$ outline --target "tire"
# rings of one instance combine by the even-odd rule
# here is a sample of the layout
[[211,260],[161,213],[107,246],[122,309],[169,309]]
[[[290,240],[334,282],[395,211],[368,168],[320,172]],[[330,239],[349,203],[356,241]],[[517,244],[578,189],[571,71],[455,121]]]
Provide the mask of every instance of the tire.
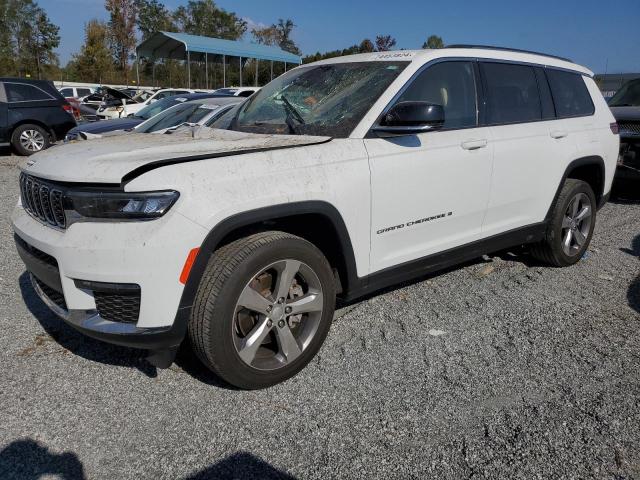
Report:
[[531,253],[538,260],[555,267],[564,267],[572,265],[579,261],[588,247],[592,237],[596,218],[596,202],[594,193],[589,184],[581,180],[573,179],[567,179],[554,205],[548,227],[543,240],[532,247]]
[[17,154],[24,156],[29,156],[50,147],[50,135],[45,129],[37,125],[31,124],[23,124],[16,128],[13,133],[11,139],[11,143]]
[[321,251],[304,239],[282,232],[272,231],[252,235],[227,244],[212,254],[199,286],[189,322],[188,333],[193,349],[202,362],[221,378],[233,386],[245,389],[257,389],[272,386],[297,374],[315,355],[326,338],[331,324],[335,307],[335,281],[331,267]]

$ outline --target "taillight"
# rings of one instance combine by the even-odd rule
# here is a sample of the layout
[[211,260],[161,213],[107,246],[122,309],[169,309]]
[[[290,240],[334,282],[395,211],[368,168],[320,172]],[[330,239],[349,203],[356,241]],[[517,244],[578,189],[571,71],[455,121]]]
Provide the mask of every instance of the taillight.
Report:
[[617,123],[615,121],[614,123],[610,123],[610,128],[612,132],[614,135],[618,135],[619,133],[619,127]]
[[66,112],[73,115],[73,109],[71,105],[69,104],[63,104],[62,107]]

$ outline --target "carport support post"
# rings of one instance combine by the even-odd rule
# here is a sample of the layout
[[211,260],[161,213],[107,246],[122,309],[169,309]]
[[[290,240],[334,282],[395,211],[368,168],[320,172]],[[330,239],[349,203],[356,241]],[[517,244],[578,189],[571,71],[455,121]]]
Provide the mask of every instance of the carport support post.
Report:
[[205,80],[206,88],[208,91],[209,87],[208,66],[208,53],[205,53]]
[[286,74],[287,68],[287,63],[285,60],[284,65],[284,71]]
[[139,90],[140,83],[139,68],[139,59],[138,54],[136,49],[136,73],[137,89]]
[[242,57],[239,57],[239,86],[242,87]]
[[273,60],[271,60],[270,63],[270,81],[273,80]]
[[223,88],[226,88],[226,55],[223,55],[222,60],[223,58]]
[[187,58],[188,80],[188,84],[187,88],[191,88],[191,82],[190,63],[190,53],[191,52],[187,51]]
[[255,79],[255,85],[257,88],[258,84],[258,72],[259,60],[256,57]]

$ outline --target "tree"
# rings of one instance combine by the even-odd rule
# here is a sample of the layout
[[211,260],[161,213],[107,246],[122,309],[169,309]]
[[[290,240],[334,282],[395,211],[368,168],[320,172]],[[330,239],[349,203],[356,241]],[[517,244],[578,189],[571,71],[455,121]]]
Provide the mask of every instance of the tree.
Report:
[[295,25],[291,19],[284,20],[279,18],[278,23],[261,29],[253,29],[251,32],[254,38],[258,43],[267,45],[276,46],[284,50],[297,55],[301,54],[299,48],[291,38],[291,33]]
[[106,0],[105,7],[110,15],[110,19],[108,23],[108,39],[111,50],[116,63],[121,72],[124,74],[125,80],[128,84],[128,63],[130,55],[136,44],[135,29],[137,14],[135,0]]
[[370,39],[363,39],[359,46],[359,53],[367,53],[374,52],[375,48],[373,42],[372,43]]
[[175,27],[172,20],[171,14],[165,6],[157,0],[136,0],[137,17],[136,24],[144,41],[154,33],[160,31],[172,31]]
[[174,22],[179,30],[189,34],[206,36],[233,40],[237,40],[245,34],[247,27],[247,22],[239,17],[233,12],[229,12],[217,6],[213,0],[189,0],[187,6],[181,6],[176,9],[173,15]]
[[71,66],[74,70],[75,76],[83,81],[88,81],[96,83],[102,83],[106,81],[106,75],[111,69],[114,63],[112,55],[108,47],[108,29],[106,24],[96,19],[92,19],[85,26],[85,42],[78,54],[74,55]]
[[378,35],[375,40],[376,50],[379,51],[387,51],[392,49],[396,44],[396,39],[388,35]]
[[54,50],[59,44],[59,28],[50,21],[45,11],[32,0],[0,0],[0,72],[4,75],[34,75],[40,78],[46,70],[57,67],[58,60]]
[[440,36],[434,35],[432,35],[428,37],[428,39],[424,43],[422,47],[424,49],[437,49],[444,48],[444,44],[443,40]]

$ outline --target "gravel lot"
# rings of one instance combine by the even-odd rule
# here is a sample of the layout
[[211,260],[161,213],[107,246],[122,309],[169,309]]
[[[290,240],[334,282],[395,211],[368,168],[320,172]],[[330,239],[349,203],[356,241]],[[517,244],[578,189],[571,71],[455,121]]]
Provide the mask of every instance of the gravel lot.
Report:
[[640,478],[640,203],[631,201],[610,203],[600,212],[595,236],[586,260],[569,269],[551,269],[534,264],[524,255],[504,254],[476,262],[340,309],[327,341],[316,360],[292,380],[265,391],[245,392],[224,388],[185,351],[169,370],[156,370],[144,361],[142,352],[103,344],[83,337],[50,314],[31,289],[13,245],[9,217],[17,195],[17,158],[0,156],[0,366],[0,478],[37,478],[46,474],[67,478],[187,478],[191,479],[290,478]]

